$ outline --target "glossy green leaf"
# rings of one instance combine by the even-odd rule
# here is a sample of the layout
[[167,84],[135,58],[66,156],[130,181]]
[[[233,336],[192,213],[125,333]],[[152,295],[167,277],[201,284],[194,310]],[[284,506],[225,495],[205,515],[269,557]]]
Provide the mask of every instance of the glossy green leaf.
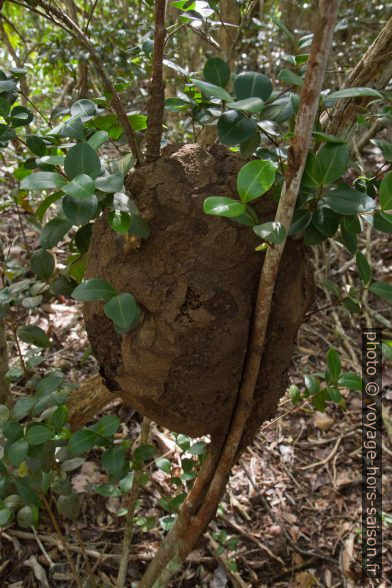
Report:
[[347,231],[344,226],[345,225],[341,224],[341,235],[342,241],[347,250],[354,255],[356,253],[358,244],[358,238],[356,233],[352,233]]
[[8,447],[7,451],[7,455],[10,462],[14,467],[18,467],[24,460],[27,454],[28,450],[28,442],[24,439],[19,439],[13,443]]
[[347,185],[341,183],[341,185],[327,193],[323,198],[323,202],[329,206],[334,211],[339,214],[346,215],[353,215],[373,210],[376,206],[375,201],[364,193],[354,190]]
[[299,75],[292,71],[287,69],[282,69],[279,73],[278,78],[280,81],[289,86],[296,86],[301,87],[303,84],[303,80]]
[[127,234],[129,230],[131,222],[131,215],[126,212],[118,210],[114,210],[109,213],[108,222],[112,229],[121,234]]
[[249,71],[241,73],[235,78],[234,87],[237,100],[240,100],[252,97],[257,97],[265,101],[270,97],[273,88],[271,80],[263,74]]
[[383,282],[374,282],[370,285],[369,289],[371,292],[383,300],[392,301],[392,284],[390,284]]
[[102,436],[107,437],[111,437],[116,433],[120,426],[121,422],[118,416],[114,415],[107,415],[103,417],[92,427],[95,432]]
[[25,177],[21,182],[21,190],[45,190],[55,188],[60,188],[64,186],[67,182],[66,178],[55,172],[42,171],[33,173]]
[[77,198],[67,195],[63,198],[62,205],[63,213],[68,220],[74,225],[83,225],[93,218],[96,214],[98,210],[98,202],[96,196],[94,195],[87,197]]
[[286,236],[286,232],[283,226],[278,222],[274,221],[270,221],[253,227],[253,231],[261,238],[269,243],[278,244],[283,242]]
[[383,95],[378,91],[372,88],[364,87],[354,87],[350,88],[346,88],[332,93],[327,96],[328,103],[331,101],[344,98],[372,97],[379,98],[383,98]]
[[220,142],[226,145],[236,145],[245,141],[254,135],[258,131],[256,121],[244,115],[240,112],[235,110],[229,110],[220,117],[217,124],[218,133]]
[[42,138],[36,135],[28,135],[26,138],[26,143],[31,152],[40,157],[44,156],[46,152],[46,147],[45,143]]
[[29,528],[34,525],[38,522],[38,512],[37,507],[25,505],[18,510],[16,518],[18,525],[23,528]]
[[299,209],[294,212],[292,222],[287,235],[290,235],[304,231],[310,223],[312,218],[312,214],[309,210],[305,209]]
[[302,178],[302,185],[308,187],[312,188],[316,188],[320,186],[320,181],[322,173],[320,164],[316,156],[313,152],[309,152],[306,161],[304,172]]
[[117,294],[112,285],[105,281],[99,278],[91,278],[78,285],[72,292],[72,298],[82,302],[102,300],[107,301]]
[[224,101],[228,102],[232,101],[232,96],[223,88],[214,84],[208,82],[200,81],[202,80],[191,79],[192,82],[205,96],[213,98],[217,98]]
[[335,234],[338,229],[339,223],[339,216],[332,210],[328,208],[324,207],[320,207],[315,210],[312,216],[312,223],[318,231],[327,237],[331,237]]
[[96,150],[98,150],[104,143],[108,141],[109,137],[108,133],[105,131],[97,131],[87,140],[88,144]]
[[65,160],[65,156],[59,155],[46,155],[37,159],[37,165],[42,166],[50,165],[54,166],[58,166],[63,165]]
[[341,372],[341,363],[340,356],[337,350],[333,348],[330,348],[327,353],[327,362],[328,376],[327,381],[336,381],[339,376]]
[[82,174],[85,174],[91,178],[96,179],[100,173],[101,167],[100,159],[92,146],[85,142],[81,142],[73,146],[68,152],[65,159],[64,168],[67,175],[72,179]]
[[39,381],[37,385],[36,391],[39,395],[41,394],[46,395],[51,393],[60,388],[64,380],[63,374],[53,373],[46,376]]
[[392,172],[389,172],[383,179],[380,185],[380,193],[381,209],[384,211],[392,210]]
[[255,113],[259,113],[263,109],[264,103],[260,98],[252,97],[241,100],[233,102],[228,102],[227,105],[228,108],[236,110],[241,110],[246,112]]
[[246,203],[255,199],[266,193],[270,188],[275,180],[276,170],[276,164],[269,160],[256,160],[248,163],[242,167],[237,177],[237,187],[241,200]]
[[66,405],[61,405],[56,409],[52,415],[52,423],[53,427],[57,430],[61,430],[64,426],[68,420],[68,409]]
[[110,299],[104,306],[104,312],[119,328],[128,330],[137,324],[139,320],[141,312],[139,307],[134,297],[129,293],[121,293]]
[[349,157],[349,150],[348,145],[344,144],[327,143],[320,149],[316,156],[320,167],[319,185],[328,185],[342,177],[347,168]]
[[325,235],[319,232],[313,224],[312,221],[307,227],[304,232],[304,244],[306,245],[313,246],[318,244],[322,242],[326,239]]
[[90,450],[95,444],[98,438],[95,432],[89,429],[83,429],[72,434],[69,440],[67,447],[68,451],[73,455],[78,455],[86,452]]
[[45,425],[39,424],[33,424],[28,427],[25,433],[25,438],[29,445],[40,445],[44,443],[53,437],[54,433],[50,428]]
[[33,325],[28,325],[26,326],[22,326],[18,328],[17,333],[19,339],[27,343],[32,344],[38,347],[45,348],[50,346],[50,342],[48,337],[44,331],[40,327]]
[[203,69],[203,74],[206,81],[210,83],[224,88],[228,82],[230,78],[230,69],[228,65],[225,61],[218,57],[213,57],[208,59]]
[[49,252],[44,249],[39,249],[32,254],[30,262],[31,268],[38,278],[45,280],[51,276],[54,270],[55,266],[55,261],[53,256]]
[[82,198],[87,198],[93,195],[95,190],[95,183],[88,175],[84,174],[80,174],[62,188],[63,192],[73,197]]
[[365,256],[358,250],[356,253],[356,262],[359,276],[366,286],[371,280],[372,275],[372,271],[370,266]]
[[347,372],[340,375],[338,379],[338,385],[343,387],[348,388],[353,390],[362,391],[362,380],[360,376],[353,372]]
[[122,190],[124,183],[124,179],[122,173],[115,173],[115,174],[104,176],[98,177],[95,181],[95,187],[103,192],[112,193],[118,192]]
[[245,141],[240,143],[240,151],[241,157],[245,159],[249,159],[253,155],[260,144],[260,134],[258,129],[255,134]]
[[107,471],[109,475],[115,476],[119,474],[122,470],[124,466],[125,462],[125,451],[123,446],[119,445],[110,448],[102,454],[101,461],[103,468]]
[[242,214],[246,211],[246,207],[243,203],[233,199],[227,197],[217,196],[213,196],[206,198],[203,205],[203,209],[206,214],[217,216],[223,216],[229,218],[236,217]]
[[75,117],[81,117],[82,121],[88,120],[96,114],[97,109],[95,103],[90,100],[86,99],[80,99],[71,106],[71,115]]
[[372,214],[366,215],[365,214],[363,218],[377,230],[381,232],[392,234],[392,215],[385,212],[381,212],[376,210]]
[[61,241],[72,225],[67,219],[60,217],[56,217],[47,223],[44,227],[41,232],[40,239],[40,243],[41,247],[45,249],[49,249],[57,245]]

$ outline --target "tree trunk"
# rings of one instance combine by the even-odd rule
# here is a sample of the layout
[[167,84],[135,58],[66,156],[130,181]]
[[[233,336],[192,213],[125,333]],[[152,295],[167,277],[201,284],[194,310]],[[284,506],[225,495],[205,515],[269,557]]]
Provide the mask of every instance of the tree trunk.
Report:
[[[380,90],[384,89],[392,76],[392,56],[391,52],[392,42],[392,19],[391,17],[385,26],[375,40],[349,75],[344,85],[345,88],[356,87],[369,87]],[[342,99],[338,100],[332,110],[330,117],[324,116],[322,122],[327,124],[326,129],[328,133],[345,137],[353,132],[357,115],[362,111],[366,109],[367,104],[375,98],[369,97],[363,97],[355,99]]]

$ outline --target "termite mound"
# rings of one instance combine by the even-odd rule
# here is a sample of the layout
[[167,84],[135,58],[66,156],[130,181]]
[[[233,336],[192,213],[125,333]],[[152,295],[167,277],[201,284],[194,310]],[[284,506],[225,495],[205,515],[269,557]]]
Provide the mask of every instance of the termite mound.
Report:
[[[202,210],[206,196],[221,195],[237,198],[236,176],[244,162],[224,148],[216,145],[209,147],[190,144],[166,148],[158,161],[144,165],[128,177],[126,187],[151,229],[151,236],[134,252],[124,249],[124,239],[110,228],[104,215],[94,225],[86,277],[99,277],[111,283],[118,292],[131,292],[145,311],[143,324],[134,331],[121,335],[115,333],[112,322],[104,315],[101,303],[86,303],[84,309],[85,323],[94,354],[98,360],[109,388],[118,391],[124,402],[158,423],[174,431],[196,436],[224,431],[231,417],[242,375],[257,286],[264,255],[254,249],[260,242],[250,228],[227,219],[208,216]],[[279,272],[252,413],[246,428],[245,442],[249,440],[262,422],[274,415],[277,403],[287,386],[287,373],[294,350],[298,330],[313,299],[313,279],[305,249],[301,242],[288,239]],[[273,219],[276,206],[269,194],[258,200],[257,209],[261,223]]]

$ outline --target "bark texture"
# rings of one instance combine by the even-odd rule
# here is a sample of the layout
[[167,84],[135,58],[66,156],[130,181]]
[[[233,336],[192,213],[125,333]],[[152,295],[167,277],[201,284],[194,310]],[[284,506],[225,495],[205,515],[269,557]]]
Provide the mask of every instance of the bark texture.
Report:
[[[236,176],[243,162],[223,147],[202,148],[199,144],[168,148],[158,162],[144,166],[129,178],[128,188],[151,227],[151,237],[142,243],[139,251],[125,252],[122,236],[114,234],[104,217],[95,224],[86,277],[99,277],[112,283],[117,291],[130,291],[144,308],[144,323],[134,332],[122,336],[115,334],[111,321],[104,315],[101,302],[85,304],[85,322],[91,344],[110,388],[119,392],[123,400],[144,415],[172,430],[196,436],[208,433],[216,435],[225,430],[232,413],[242,375],[251,317],[263,255],[253,250],[259,241],[250,229],[225,219],[206,216],[203,210],[203,199],[212,194],[236,197]],[[248,439],[264,419],[272,417],[279,398],[286,388],[288,370],[298,329],[312,300],[313,282],[303,245],[290,240],[280,270],[254,404],[247,428]],[[260,217],[264,221],[274,218],[275,206],[269,195],[260,200]]]
[[[369,87],[380,90],[384,88],[390,80],[392,76],[392,61],[391,57],[392,37],[392,16],[385,26],[372,44],[348,76],[343,88],[358,87]],[[357,115],[361,112],[366,109],[367,104],[374,98],[368,97],[363,97],[355,99],[341,99],[337,101],[332,111],[327,127],[327,132],[331,134],[343,136],[348,135],[354,126]]]

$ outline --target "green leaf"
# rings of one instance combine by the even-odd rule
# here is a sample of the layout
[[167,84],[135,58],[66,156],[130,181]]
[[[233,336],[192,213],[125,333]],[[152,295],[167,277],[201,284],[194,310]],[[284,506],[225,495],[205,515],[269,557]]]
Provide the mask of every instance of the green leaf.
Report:
[[261,111],[265,103],[260,98],[254,97],[250,97],[252,98],[248,98],[241,100],[227,103],[227,107],[231,109],[237,110],[241,110],[252,113],[257,113]]
[[333,402],[338,403],[341,401],[342,397],[341,393],[340,392],[337,388],[333,387],[328,387],[327,390],[328,395],[330,400]]
[[63,165],[65,160],[65,157],[61,155],[46,155],[37,159],[37,164],[40,165],[52,165],[54,166],[59,165]]
[[12,409],[12,418],[13,418],[19,421],[23,418],[28,415],[34,404],[34,397],[30,396],[19,397]]
[[95,432],[89,429],[83,429],[72,434],[69,440],[67,447],[68,451],[73,455],[78,455],[86,452],[90,450],[95,444],[98,438]]
[[87,99],[80,99],[71,106],[71,115],[75,117],[81,117],[82,121],[88,120],[96,114],[97,109],[95,103]]
[[18,525],[23,528],[29,528],[34,525],[38,522],[38,512],[37,507],[33,507],[26,505],[19,509],[16,517]]
[[228,82],[230,78],[230,69],[227,63],[223,59],[216,57],[208,59],[203,69],[203,74],[206,81],[210,83],[224,88]]
[[319,185],[328,185],[340,178],[343,175],[347,168],[349,157],[349,150],[348,145],[344,144],[326,143],[319,151],[316,156],[320,167]]
[[375,144],[381,151],[383,157],[386,162],[392,162],[392,144],[389,142],[383,140],[377,139],[372,139],[371,142]]
[[27,343],[32,344],[38,347],[45,348],[50,346],[50,342],[48,337],[44,331],[40,327],[32,325],[28,325],[26,326],[22,326],[18,328],[17,333],[19,339]]
[[146,444],[142,444],[144,445],[139,445],[134,452],[133,456],[133,460],[138,463],[140,463],[148,461],[152,459],[155,453],[155,447],[152,445]]
[[73,197],[83,198],[87,198],[94,194],[95,188],[95,183],[88,175],[84,174],[80,174],[62,188],[63,192]]
[[257,130],[256,133],[247,140],[240,143],[240,151],[241,157],[245,159],[249,159],[254,153],[260,144],[260,134]]
[[304,231],[310,223],[312,218],[312,214],[309,210],[305,209],[299,209],[294,212],[291,225],[287,234],[290,235]]
[[13,443],[8,447],[7,451],[7,455],[9,460],[14,467],[18,467],[24,460],[27,454],[28,450],[28,442],[24,439],[19,439]]
[[96,150],[98,150],[104,143],[108,141],[109,137],[108,133],[105,131],[97,131],[87,140],[88,144]]
[[267,192],[274,182],[276,173],[276,164],[269,160],[256,160],[248,163],[242,167],[237,177],[237,187],[241,200],[246,203],[254,200]]
[[121,191],[123,187],[124,183],[124,179],[122,173],[115,173],[115,174],[104,176],[98,177],[95,181],[95,187],[103,192],[109,193],[113,193]]
[[31,267],[32,271],[36,274],[38,278],[42,279],[46,279],[50,277],[54,271],[55,265],[55,261],[53,256],[49,252],[44,249],[39,249],[32,254],[30,262]]
[[247,140],[257,132],[257,124],[255,120],[247,117],[240,112],[235,110],[229,110],[220,117],[217,124],[218,133],[220,142],[226,145],[236,145]]
[[56,127],[48,132],[47,135],[57,135],[61,137],[73,138],[84,141],[85,137],[85,133],[83,125],[79,119],[73,120],[70,119],[64,123],[61,123]]
[[354,233],[348,232],[343,224],[341,224],[341,235],[342,241],[344,245],[350,253],[355,254],[356,254],[358,243],[358,238],[356,233]]
[[380,185],[380,191],[381,209],[385,211],[386,210],[392,210],[392,172],[389,172],[383,179]]
[[131,220],[128,232],[130,234],[139,236],[144,239],[148,239],[150,232],[150,228],[148,224],[141,216],[134,214],[131,215]]
[[72,225],[67,219],[60,217],[56,217],[47,223],[44,227],[41,232],[40,239],[40,243],[41,247],[45,249],[49,249],[55,246],[62,240],[65,235],[70,229]]
[[365,256],[358,250],[356,253],[356,261],[358,272],[361,278],[366,286],[371,280],[372,275],[372,271],[370,266]]
[[370,285],[369,289],[371,292],[380,298],[384,300],[391,301],[392,299],[392,284],[390,284],[382,282],[374,282]]
[[315,376],[311,375],[305,375],[304,378],[305,385],[307,389],[311,395],[317,394],[320,390],[320,383],[318,379]]
[[139,307],[134,297],[129,293],[121,293],[109,300],[104,306],[104,312],[120,329],[128,330],[137,324],[139,320],[141,312]]
[[376,210],[373,214],[369,215],[364,215],[365,220],[377,230],[381,232],[392,234],[392,215],[385,212],[381,212]]
[[301,87],[303,84],[303,80],[299,75],[295,73],[290,70],[284,69],[283,69],[279,72],[278,79],[282,82],[290,86],[296,86]]
[[93,425],[93,430],[100,435],[106,437],[110,437],[114,435],[117,431],[120,425],[120,419],[115,415],[108,415],[103,417],[99,420],[97,424]]
[[340,221],[341,225],[347,232],[359,234],[362,230],[362,225],[360,217],[357,215],[345,215],[347,216],[342,216]]
[[326,237],[331,237],[335,234],[338,229],[339,223],[339,216],[334,212],[330,208],[322,207],[315,210],[312,216],[312,223],[316,229]]
[[171,470],[171,463],[168,459],[161,457],[162,458],[157,458],[155,461],[157,468],[163,471],[168,474],[170,474]]
[[273,88],[271,80],[263,74],[249,71],[241,73],[235,78],[234,85],[235,93],[238,100],[240,100],[252,97],[257,97],[265,101],[270,97]]
[[100,159],[92,146],[85,142],[81,142],[76,144],[69,150],[65,159],[64,168],[67,175],[72,179],[82,174],[85,174],[93,179],[97,178],[101,171],[101,166]]
[[98,201],[95,195],[87,197],[77,198],[67,195],[62,199],[62,207],[65,217],[74,225],[83,225],[93,218],[96,214],[98,210]]
[[360,376],[353,372],[347,372],[340,375],[337,382],[339,386],[351,389],[353,390],[362,391],[362,380]]
[[203,209],[206,214],[217,216],[223,216],[229,218],[236,217],[242,214],[247,210],[244,204],[236,200],[227,197],[215,196],[210,197],[206,198],[203,205]]
[[6,508],[0,508],[0,527],[2,527],[6,525],[11,519],[12,515],[12,512],[10,508],[4,507]]
[[107,301],[117,294],[112,285],[105,281],[99,278],[91,278],[78,285],[72,292],[72,298],[82,302],[102,300]]
[[109,213],[108,222],[112,229],[121,234],[127,234],[129,230],[131,222],[131,215],[126,212],[118,210],[114,210]]
[[354,215],[372,210],[376,207],[375,201],[364,193],[354,190],[345,184],[341,184],[341,185],[327,193],[323,198],[323,202],[329,206],[334,211],[339,214],[346,215]]
[[46,395],[51,393],[60,388],[63,383],[64,379],[63,374],[53,373],[41,379],[38,383],[36,389],[36,393]]
[[253,231],[261,238],[269,243],[278,244],[283,242],[285,238],[286,234],[285,228],[278,222],[273,221],[270,221],[253,227]]
[[33,424],[27,428],[25,434],[25,438],[29,445],[39,445],[46,442],[53,437],[54,433],[50,428],[44,425],[40,424]]
[[21,190],[45,190],[55,188],[60,188],[65,185],[67,181],[66,178],[55,172],[50,172],[43,171],[39,172],[33,173],[24,178],[21,182]]
[[35,213],[35,217],[36,216],[38,220],[42,222],[45,214],[48,209],[51,205],[62,197],[62,193],[60,192],[56,192],[52,194],[51,194],[44,199],[38,207]]
[[188,453],[192,455],[198,456],[205,455],[206,451],[206,444],[202,441],[200,441],[195,443],[188,449]]
[[353,87],[351,88],[346,88],[332,93],[325,97],[328,102],[344,98],[349,98],[368,97],[383,98],[383,95],[378,91],[372,88],[364,87]]
[[28,135],[26,138],[26,143],[31,152],[40,157],[44,156],[46,152],[46,147],[45,143],[42,138],[36,135]]
[[313,152],[309,152],[307,158],[304,171],[301,182],[303,186],[315,188],[320,186],[320,181],[322,173],[320,163],[317,157]]
[[337,350],[333,348],[330,348],[327,353],[327,360],[328,374],[329,376],[328,381],[336,382],[341,373],[341,363],[340,356]]
[[66,405],[60,405],[54,412],[52,415],[52,423],[53,427],[57,430],[61,430],[64,426],[65,424],[68,420],[68,409]]
[[128,119],[133,130],[138,131],[145,130],[147,127],[147,116],[142,114],[130,114],[132,115],[128,115]]
[[210,97],[217,98],[224,101],[228,102],[232,101],[232,96],[225,90],[221,87],[210,83],[195,79],[191,79],[191,81],[205,96]]
[[316,245],[320,243],[326,239],[325,235],[319,232],[313,224],[312,221],[305,230],[304,233],[304,244],[307,245],[311,246]]
[[119,445],[119,446],[112,447],[110,448],[102,454],[101,461],[103,467],[110,475],[115,476],[119,474],[122,470],[124,466],[125,460],[125,451],[123,446]]

